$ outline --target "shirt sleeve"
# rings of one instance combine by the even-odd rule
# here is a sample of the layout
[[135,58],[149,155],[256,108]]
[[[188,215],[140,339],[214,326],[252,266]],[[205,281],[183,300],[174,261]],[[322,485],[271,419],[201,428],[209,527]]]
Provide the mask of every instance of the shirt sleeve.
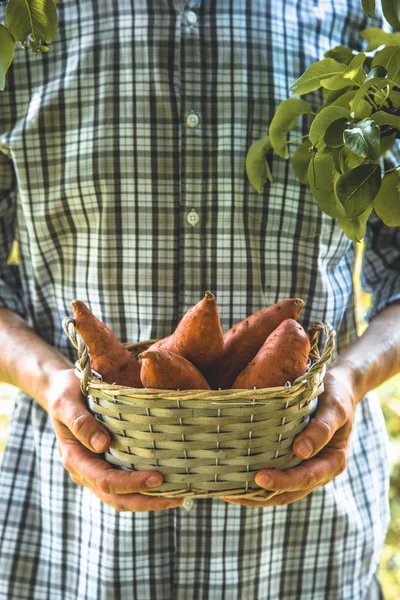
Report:
[[[366,320],[369,321],[388,305],[400,299],[400,227],[387,227],[373,211],[369,219],[365,239],[365,249],[361,279],[363,289],[372,295],[372,306],[365,316]],[[391,151],[386,154],[383,162],[384,170],[388,170],[400,164],[400,143],[397,139],[395,145]]]
[[26,311],[23,299],[23,295],[20,274],[18,265],[8,265],[8,258],[14,240],[15,226],[16,196],[16,185],[15,176],[11,161],[0,150],[0,307],[7,308],[26,318]]

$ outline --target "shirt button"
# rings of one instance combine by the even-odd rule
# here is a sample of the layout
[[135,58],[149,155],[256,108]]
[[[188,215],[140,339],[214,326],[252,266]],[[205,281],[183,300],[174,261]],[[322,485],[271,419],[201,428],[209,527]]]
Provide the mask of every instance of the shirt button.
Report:
[[193,209],[187,214],[186,218],[187,222],[194,227],[195,226],[199,223],[200,217],[198,213]]
[[186,12],[185,17],[186,23],[190,26],[194,26],[197,22],[197,16],[195,12],[190,10]]
[[199,125],[200,119],[198,115],[196,113],[192,112],[188,114],[186,118],[186,123],[188,127],[193,128],[197,127]]
[[190,497],[185,497],[183,505],[182,505],[185,510],[188,511],[192,509],[194,505],[194,500]]

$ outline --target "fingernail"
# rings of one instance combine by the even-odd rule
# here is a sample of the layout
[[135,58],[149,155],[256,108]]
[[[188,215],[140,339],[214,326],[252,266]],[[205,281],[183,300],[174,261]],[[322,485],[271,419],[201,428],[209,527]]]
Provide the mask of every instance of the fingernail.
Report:
[[296,445],[296,449],[299,454],[306,458],[310,457],[313,452],[314,449],[312,444],[309,439],[305,438],[298,443]]
[[267,489],[271,486],[273,482],[272,478],[268,475],[262,475],[256,478],[256,480],[257,485],[259,485],[259,486]]
[[146,483],[147,487],[152,488],[161,485],[162,481],[163,480],[156,476],[150,476],[146,481]]
[[93,447],[95,451],[99,451],[104,447],[108,440],[107,435],[101,431],[97,431],[91,436],[90,441],[91,446]]

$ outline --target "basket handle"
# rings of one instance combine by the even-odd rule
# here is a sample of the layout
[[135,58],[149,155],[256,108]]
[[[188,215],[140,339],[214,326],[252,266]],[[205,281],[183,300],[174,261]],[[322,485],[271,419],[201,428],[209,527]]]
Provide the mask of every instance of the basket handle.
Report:
[[78,361],[82,372],[81,385],[81,391],[86,397],[88,393],[88,379],[92,376],[91,363],[91,357],[88,348],[80,336],[77,335],[75,327],[76,327],[76,321],[72,318],[70,317],[63,319],[62,324],[64,331],[74,347],[78,350]]
[[[311,349],[310,350],[310,357],[317,360],[312,365],[306,375],[312,374],[314,370],[322,365],[326,365],[330,360],[333,353],[336,333],[333,327],[327,322],[319,321],[312,325],[308,332],[309,336]],[[319,357],[316,353],[319,335],[320,333],[324,333],[326,337],[324,349]]]

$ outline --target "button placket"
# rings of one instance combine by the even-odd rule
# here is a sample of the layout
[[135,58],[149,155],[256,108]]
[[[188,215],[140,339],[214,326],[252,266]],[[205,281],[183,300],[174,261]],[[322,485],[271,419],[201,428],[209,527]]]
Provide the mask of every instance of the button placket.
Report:
[[[195,0],[185,2],[185,10],[180,17],[183,53],[180,64],[181,73],[182,125],[181,181],[182,233],[182,271],[181,281],[185,284],[180,309],[194,304],[193,298],[197,298],[196,285],[202,266],[202,251],[204,234],[201,189],[198,176],[200,163],[203,159],[202,149],[204,144],[204,138],[202,134],[203,124],[201,90],[202,75],[201,70],[202,61],[200,33],[201,31],[199,15],[197,11],[201,2]],[[191,509],[193,501],[185,503],[185,510]]]

